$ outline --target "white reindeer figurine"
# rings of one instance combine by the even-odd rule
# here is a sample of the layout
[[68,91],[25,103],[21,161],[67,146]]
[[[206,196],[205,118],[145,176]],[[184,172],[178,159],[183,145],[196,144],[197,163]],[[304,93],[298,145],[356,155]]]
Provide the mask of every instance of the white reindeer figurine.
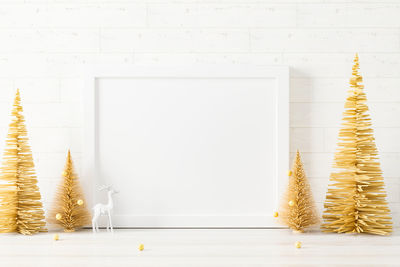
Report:
[[108,216],[107,231],[111,230],[112,234],[113,232],[113,228],[112,224],[111,213],[113,208],[113,204],[112,195],[119,192],[112,188],[112,186],[103,186],[98,189],[102,190],[106,189],[107,190],[108,198],[108,203],[106,204],[99,203],[94,206],[93,208],[94,214],[92,220],[92,228],[94,233],[99,231],[98,222],[99,217],[102,215],[106,215]]

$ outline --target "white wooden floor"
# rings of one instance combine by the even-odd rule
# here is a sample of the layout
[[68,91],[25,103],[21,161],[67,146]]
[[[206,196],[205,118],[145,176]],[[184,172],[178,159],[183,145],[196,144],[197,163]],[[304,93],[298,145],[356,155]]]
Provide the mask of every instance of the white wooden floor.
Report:
[[[174,266],[230,266],[286,266],[290,265],[307,266],[315,265],[332,266],[342,265],[355,266],[389,265],[400,266],[400,235],[396,233],[388,237],[384,237],[368,235],[347,235],[315,233],[295,234],[285,229],[242,229],[238,230],[226,229],[139,229],[135,230],[116,230],[113,235],[104,231],[94,235],[88,230],[72,233],[59,233],[60,241],[53,241],[54,232],[39,234],[32,236],[24,236],[16,234],[0,234],[0,266],[70,266],[142,266]],[[296,241],[301,241],[303,245],[302,249],[297,249],[293,246]],[[144,251],[139,251],[138,246],[141,242],[145,245]]]

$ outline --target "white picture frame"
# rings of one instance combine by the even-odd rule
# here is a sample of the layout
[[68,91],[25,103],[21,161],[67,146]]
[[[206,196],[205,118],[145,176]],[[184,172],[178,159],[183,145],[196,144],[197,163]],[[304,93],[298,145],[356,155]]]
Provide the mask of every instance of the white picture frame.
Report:
[[[105,202],[104,194],[97,190],[98,185],[111,184],[121,192],[115,196],[113,221],[115,227],[141,228],[168,227],[177,228],[198,227],[265,228],[278,226],[272,215],[277,206],[287,180],[286,174],[289,164],[289,72],[288,66],[244,67],[221,66],[217,67],[202,67],[194,66],[169,68],[113,66],[93,66],[86,72],[86,83],[84,93],[84,138],[83,161],[83,181],[90,205],[100,201]],[[143,193],[150,184],[144,184],[143,190],[138,189],[138,181],[146,182],[166,172],[164,167],[163,172],[152,177],[132,177],[114,181],[131,170],[118,167],[119,176],[112,178],[109,170],[106,179],[100,170],[113,169],[108,163],[118,165],[117,158],[123,161],[132,158],[143,160],[136,153],[144,152],[137,149],[124,150],[115,150],[109,145],[115,133],[105,133],[117,124],[117,131],[129,125],[126,131],[131,131],[134,139],[136,133],[131,123],[121,125],[120,121],[130,121],[121,114],[113,114],[115,120],[108,115],[114,112],[111,107],[118,109],[122,106],[128,108],[130,93],[134,94],[132,106],[139,106],[149,98],[145,95],[155,90],[167,99],[172,95],[180,100],[175,104],[189,102],[184,108],[194,108],[193,112],[202,113],[194,99],[200,98],[203,90],[198,88],[198,83],[203,83],[205,88],[215,88],[207,91],[208,97],[219,97],[234,87],[229,108],[243,106],[243,110],[237,109],[238,114],[245,113],[250,117],[257,116],[264,128],[268,126],[274,139],[265,141],[260,137],[261,143],[272,142],[268,156],[273,162],[265,162],[265,166],[260,166],[260,173],[254,172],[248,183],[238,182],[234,191],[243,188],[247,193],[237,197],[245,202],[250,198],[255,198],[235,212],[218,209],[218,202],[214,211],[213,204],[227,197],[221,207],[229,203],[235,203],[240,207],[242,202],[231,196],[224,196],[224,192],[220,192],[205,200],[204,211],[200,212],[202,200],[190,198],[199,192],[184,192],[189,199],[183,199],[179,202],[170,198],[157,199],[158,203],[167,203],[165,209],[149,205],[155,196],[151,192]],[[251,129],[243,134],[243,138],[252,142],[253,151],[257,151],[257,144],[252,141]],[[135,120],[141,128],[146,127],[148,119],[137,116]],[[187,84],[190,102],[182,98],[182,86]],[[177,208],[177,203],[197,207],[190,211],[187,207],[184,212]],[[205,159],[204,165],[212,171],[215,166]],[[259,160],[254,153],[250,153],[253,158],[247,166],[252,166],[252,162]],[[121,152],[115,155],[105,155],[99,151]],[[165,188],[183,179],[168,183],[162,180]],[[233,169],[241,158],[233,157]],[[134,190],[130,187],[131,179],[136,180]],[[195,88],[196,95],[190,96],[190,88]],[[137,195],[142,195],[141,199],[133,199],[135,190]],[[217,105],[211,105],[210,109],[220,111]],[[164,166],[162,162],[151,162],[156,166]],[[270,109],[265,111],[263,103],[268,103]],[[189,172],[189,164],[185,164],[182,168]],[[268,182],[263,181],[259,176],[267,176]],[[163,191],[158,191],[157,197],[163,197]],[[200,185],[203,190],[208,190],[209,186]],[[244,141],[241,135],[234,140]],[[136,148],[136,142],[127,146]],[[170,86],[166,87],[164,82],[155,81],[167,81]],[[136,114],[137,110],[133,110],[127,113]],[[273,169],[272,173],[268,173],[265,169]],[[235,169],[229,174],[235,176]],[[155,119],[154,115],[150,115],[149,119]],[[246,94],[247,86],[251,92]],[[215,180],[205,179],[208,183]],[[242,97],[246,103],[240,103]],[[215,116],[222,118],[222,113]],[[218,150],[219,156],[224,151]],[[114,103],[122,101],[121,105]],[[264,122],[264,117],[270,121]],[[233,153],[227,153],[228,158]],[[224,127],[219,128],[223,133]],[[174,131],[173,127],[167,131]],[[167,95],[166,90],[171,90]],[[234,179],[239,180],[239,175]],[[185,149],[183,145],[178,146]]]

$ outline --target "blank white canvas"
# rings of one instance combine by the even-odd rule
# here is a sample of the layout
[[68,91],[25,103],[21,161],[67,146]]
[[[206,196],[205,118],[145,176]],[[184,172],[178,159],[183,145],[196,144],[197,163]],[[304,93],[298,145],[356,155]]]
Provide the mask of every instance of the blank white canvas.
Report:
[[[278,195],[277,144],[277,80],[273,78],[248,78],[156,77],[98,77],[95,84],[96,142],[97,175],[94,185],[111,184],[121,192],[114,197],[114,222],[116,226],[133,227],[264,227],[272,225],[271,215],[276,208]],[[95,199],[104,201],[104,193],[96,192]]]

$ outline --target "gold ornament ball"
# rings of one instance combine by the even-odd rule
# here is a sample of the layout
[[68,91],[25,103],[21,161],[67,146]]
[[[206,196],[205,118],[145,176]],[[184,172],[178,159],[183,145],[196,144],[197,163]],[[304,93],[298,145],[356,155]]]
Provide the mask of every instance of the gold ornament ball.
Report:
[[141,252],[142,251],[144,250],[144,245],[142,244],[140,244],[138,248]]
[[274,212],[273,215],[274,217],[278,217],[279,215],[279,213],[278,212]]
[[54,240],[57,241],[59,240],[59,235],[58,234],[54,234],[53,237]]
[[288,205],[292,207],[293,205],[294,207],[294,200],[293,202],[292,200],[288,202]]
[[84,203],[82,199],[79,199],[77,202],[77,204],[81,206],[82,204],[83,206],[83,202]]
[[64,171],[62,174],[64,177],[67,176],[67,172]]
[[62,215],[59,213],[56,214],[56,219],[59,220],[62,218]]
[[301,248],[302,244],[300,241],[297,241],[295,244],[296,249],[297,248]]
[[288,170],[287,175],[290,176],[292,175],[292,171],[290,170]]

